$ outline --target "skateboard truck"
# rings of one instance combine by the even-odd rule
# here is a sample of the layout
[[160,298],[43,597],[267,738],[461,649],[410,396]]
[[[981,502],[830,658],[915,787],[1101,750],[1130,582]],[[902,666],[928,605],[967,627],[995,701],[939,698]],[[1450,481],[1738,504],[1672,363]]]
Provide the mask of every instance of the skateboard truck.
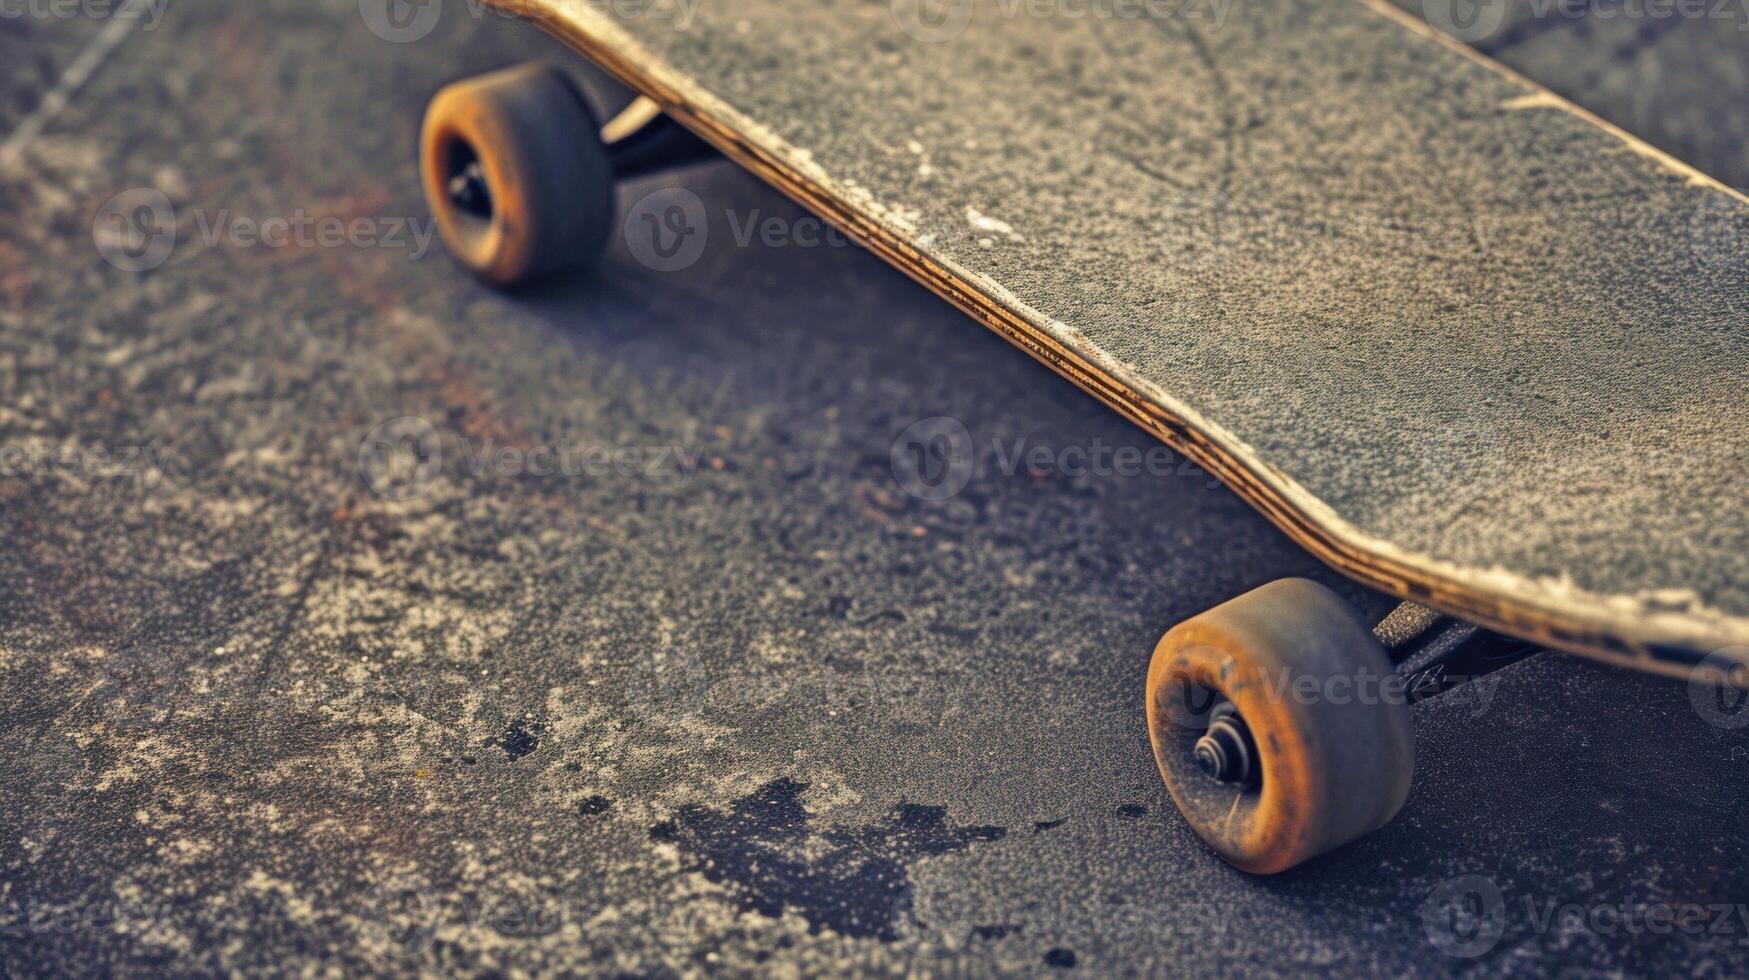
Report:
[[607,147],[615,180],[623,181],[674,169],[721,156],[714,148],[663,112],[658,104],[647,96],[639,96],[601,128],[601,138]]
[[544,63],[533,63],[458,82],[440,91],[429,104],[421,140],[421,168],[426,197],[446,245],[463,265],[490,284],[508,288],[565,268],[597,260],[605,250],[615,218],[614,183],[714,157],[717,151],[668,117],[653,100],[641,95],[604,125],[577,86],[560,70]]
[[[661,112],[652,100],[641,96],[601,128],[601,137],[607,149],[615,181],[622,181],[683,166],[716,156],[715,150]],[[494,207],[488,176],[482,163],[475,157],[455,162],[456,171],[447,178],[446,188],[451,205],[463,213],[484,220],[492,219]]]
[[1529,654],[1534,648],[1414,603],[1404,602],[1369,631],[1346,602],[1323,586],[1304,579],[1285,579],[1264,586],[1173,627],[1159,643],[1149,670],[1147,713],[1156,762],[1181,811],[1191,826],[1229,862],[1257,874],[1281,871],[1376,830],[1394,817],[1406,798],[1413,770],[1413,736],[1409,706]]
[[[1401,696],[1409,706],[1434,697],[1531,654],[1535,645],[1483,630],[1476,625],[1413,602],[1401,602],[1371,631],[1394,664]],[[1208,730],[1195,744],[1192,756],[1205,775],[1219,783],[1244,785],[1255,790],[1260,783],[1261,771],[1256,744],[1249,726],[1231,701],[1222,698],[1209,713]]]

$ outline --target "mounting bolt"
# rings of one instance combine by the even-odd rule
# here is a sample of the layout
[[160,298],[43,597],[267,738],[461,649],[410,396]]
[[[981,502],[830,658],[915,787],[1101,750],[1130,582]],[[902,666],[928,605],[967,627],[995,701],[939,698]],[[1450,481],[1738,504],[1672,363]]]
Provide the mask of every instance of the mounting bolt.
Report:
[[1201,770],[1212,779],[1223,784],[1257,785],[1261,775],[1257,761],[1255,746],[1247,726],[1231,702],[1224,702],[1211,712],[1209,730],[1195,745],[1193,754]]
[[492,212],[491,194],[481,163],[476,160],[468,163],[448,181],[447,190],[452,201],[461,211],[481,217],[489,217]]

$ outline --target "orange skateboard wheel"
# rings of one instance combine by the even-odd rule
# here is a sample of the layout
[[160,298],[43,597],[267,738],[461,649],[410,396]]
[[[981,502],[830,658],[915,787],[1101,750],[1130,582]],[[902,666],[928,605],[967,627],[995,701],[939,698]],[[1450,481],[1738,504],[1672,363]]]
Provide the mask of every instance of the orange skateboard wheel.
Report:
[[1306,579],[1284,579],[1264,586],[1173,627],[1158,644],[1149,669],[1146,706],[1150,736],[1159,769],[1184,818],[1222,857],[1243,870],[1261,874],[1277,873],[1378,829],[1393,819],[1408,795],[1413,769],[1413,733],[1405,692],[1381,644],[1333,591]]
[[594,113],[573,83],[555,67],[532,63],[466,80],[446,87],[433,98],[426,113],[421,140],[421,166],[424,191],[442,237],[452,254],[478,277],[496,286],[517,285],[569,266],[593,263],[605,251],[614,215],[613,168]]

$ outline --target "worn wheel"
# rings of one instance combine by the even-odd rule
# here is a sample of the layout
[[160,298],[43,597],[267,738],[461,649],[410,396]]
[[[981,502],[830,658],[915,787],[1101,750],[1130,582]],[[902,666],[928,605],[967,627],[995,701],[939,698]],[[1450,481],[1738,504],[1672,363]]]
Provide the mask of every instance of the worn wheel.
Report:
[[530,64],[469,79],[445,88],[432,99],[423,126],[421,157],[424,190],[443,239],[457,259],[479,277],[499,287],[518,284],[565,267],[593,262],[604,252],[614,215],[613,170],[595,116],[580,92],[559,70],[543,64]]
[[1394,817],[1407,797],[1413,769],[1412,727],[1403,687],[1382,647],[1342,599],[1321,585],[1304,579],[1284,579],[1264,586],[1173,627],[1159,642],[1151,662],[1147,686],[1147,718],[1157,765],[1178,807],[1196,832],[1228,861],[1249,872],[1277,873],[1380,828]]

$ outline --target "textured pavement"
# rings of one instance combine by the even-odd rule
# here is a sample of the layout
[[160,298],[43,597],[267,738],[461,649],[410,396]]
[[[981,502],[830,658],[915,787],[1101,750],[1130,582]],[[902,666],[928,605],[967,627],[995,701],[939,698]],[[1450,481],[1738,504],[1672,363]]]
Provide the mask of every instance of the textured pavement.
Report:
[[[1377,615],[1390,603],[1332,577],[1226,491],[1173,460],[1153,475],[1076,475],[1004,465],[1020,446],[1154,448],[1141,434],[866,254],[815,239],[801,212],[731,166],[708,164],[624,192],[684,184],[728,226],[779,218],[775,238],[714,235],[703,259],[679,273],[651,271],[619,241],[602,272],[511,297],[480,290],[436,250],[417,259],[414,144],[423,100],[447,80],[556,50],[523,24],[455,12],[418,44],[388,44],[366,30],[353,1],[186,2],[129,38],[0,181],[0,973],[619,973],[1272,973],[1741,975],[1749,966],[1749,743],[1736,715],[1675,683],[1539,656],[1416,709],[1418,782],[1399,820],[1368,840],[1269,881],[1232,872],[1193,838],[1160,788],[1141,723],[1141,677],[1157,635],[1175,621],[1276,576],[1310,574]],[[11,132],[101,27],[0,19],[0,132]],[[964,423],[981,450],[976,476],[950,501],[920,501],[894,483],[891,449],[913,422],[943,415]],[[98,220],[115,194],[142,188],[172,201],[179,235],[160,266],[127,273],[132,245]],[[238,224],[340,218],[381,245],[260,245]],[[420,468],[383,469],[376,447],[433,435]]]

